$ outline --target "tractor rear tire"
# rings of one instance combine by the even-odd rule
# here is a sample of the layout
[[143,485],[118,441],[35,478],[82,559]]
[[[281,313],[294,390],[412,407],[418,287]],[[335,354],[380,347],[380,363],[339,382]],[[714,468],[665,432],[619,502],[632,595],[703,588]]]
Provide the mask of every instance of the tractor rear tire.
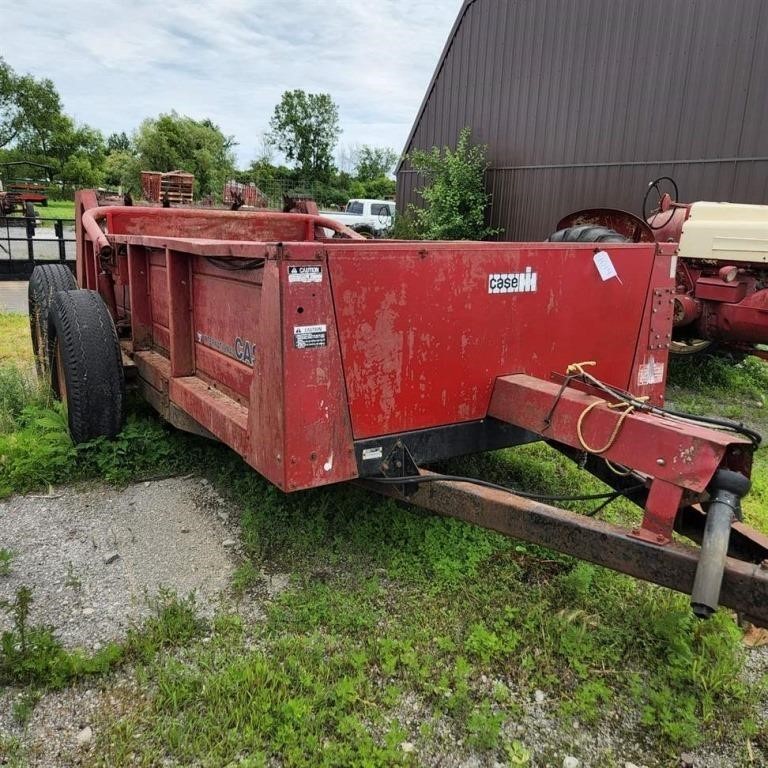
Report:
[[548,239],[549,242],[586,242],[609,243],[626,243],[631,241],[614,230],[606,227],[591,225],[580,225],[582,226],[571,227],[556,231]]
[[48,347],[48,323],[50,307],[54,295],[59,291],[67,291],[77,289],[77,284],[72,273],[64,264],[48,264],[34,267],[28,286],[28,303],[30,327],[33,348],[38,376],[45,376],[48,371],[49,352]]
[[125,386],[120,345],[113,320],[105,304],[97,292],[89,290],[60,291],[54,296],[49,315],[50,366],[53,391],[66,406],[70,433],[74,443],[82,443],[100,437],[112,438],[118,434],[123,424],[125,404]]

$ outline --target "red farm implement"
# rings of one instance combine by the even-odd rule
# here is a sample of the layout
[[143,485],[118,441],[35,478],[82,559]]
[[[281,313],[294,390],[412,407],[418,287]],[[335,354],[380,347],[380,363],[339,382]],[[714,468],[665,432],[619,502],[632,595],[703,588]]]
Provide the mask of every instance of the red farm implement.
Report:
[[[33,335],[41,369],[50,366],[54,388],[67,403],[71,431],[76,441],[118,432],[122,418],[124,365],[130,368],[144,397],[173,425],[223,441],[270,481],[287,492],[355,480],[378,492],[571,554],[690,594],[696,614],[707,617],[719,602],[768,625],[768,540],[740,523],[740,499],[748,491],[752,451],[760,437],[737,424],[707,423],[664,409],[664,381],[674,311],[673,246],[654,242],[603,244],[368,241],[319,215],[98,206],[93,192],[81,192],[77,201],[77,286],[44,267],[30,281]],[[642,522],[628,530],[543,503],[558,500],[485,482],[431,473],[421,467],[447,458],[526,443],[544,439],[613,487],[600,501],[626,495],[643,510]],[[675,530],[702,544],[700,549],[672,539]]]
[[[35,203],[46,207],[48,203],[48,190],[50,183],[47,179],[16,178],[15,174],[21,169],[28,172],[32,169],[44,171],[49,178],[53,170],[50,166],[24,161],[0,163],[0,175],[2,179],[0,186],[0,216],[7,215],[17,211],[23,211],[28,216],[33,216]],[[14,174],[12,178],[10,174]]]

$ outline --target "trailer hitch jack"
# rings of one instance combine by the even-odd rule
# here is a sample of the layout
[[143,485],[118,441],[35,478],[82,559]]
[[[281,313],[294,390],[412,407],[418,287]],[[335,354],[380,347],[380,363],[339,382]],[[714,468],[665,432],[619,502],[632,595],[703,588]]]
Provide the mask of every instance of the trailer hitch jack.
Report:
[[716,611],[719,601],[721,588],[728,550],[732,522],[740,517],[740,507],[741,499],[749,491],[750,481],[739,473],[727,470],[718,470],[711,481],[710,488],[711,499],[708,507],[698,563],[691,595],[691,605],[694,613],[698,618],[707,619]]

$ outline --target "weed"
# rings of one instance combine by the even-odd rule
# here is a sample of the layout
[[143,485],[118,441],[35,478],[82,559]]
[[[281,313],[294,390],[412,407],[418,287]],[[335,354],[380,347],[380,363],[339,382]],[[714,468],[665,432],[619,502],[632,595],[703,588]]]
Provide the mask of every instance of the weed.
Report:
[[0,734],[0,758],[2,765],[8,768],[23,768],[27,765],[26,752],[20,739],[14,737],[10,737]]
[[766,405],[766,391],[768,387],[768,364],[754,356],[739,360],[730,355],[697,355],[690,358],[671,359],[668,386],[668,404],[679,410],[702,415],[714,415],[742,421],[764,428],[766,420],[763,409]]
[[77,574],[71,561],[67,564],[67,572],[65,582],[65,586],[66,586],[79,591],[82,587],[82,580]]
[[63,687],[71,681],[86,676],[104,673],[122,657],[122,651],[117,645],[110,644],[90,657],[79,651],[70,652],[63,649],[50,627],[29,626],[29,611],[33,600],[31,589],[20,586],[13,601],[3,601],[0,605],[12,618],[13,628],[0,636],[0,683],[44,686],[54,689]]
[[69,651],[63,648],[51,627],[29,625],[29,614],[33,599],[32,591],[26,587],[19,587],[13,601],[2,601],[0,605],[12,618],[13,628],[0,636],[0,684],[37,686],[49,689],[58,689],[85,677],[104,674],[128,658],[147,663],[162,650],[187,644],[204,630],[206,625],[197,615],[194,597],[180,599],[170,592],[161,590],[150,602],[152,614],[141,627],[131,629],[124,644],[110,643],[90,656],[79,650]]
[[101,439],[76,447],[69,436],[66,415],[60,405],[56,404],[51,407],[25,406],[18,419],[19,430],[6,434],[0,434],[0,497],[66,481],[95,477],[119,484],[151,476],[170,475],[199,467],[206,447],[202,440],[196,441],[173,431],[144,410],[130,415],[121,434],[113,441]]
[[15,365],[0,366],[0,435],[7,434],[20,428],[22,424],[22,415],[25,409],[31,405],[42,406],[50,404],[51,398],[44,385],[39,382],[32,370],[23,370]]
[[728,354],[721,355],[696,355],[688,357],[672,357],[669,374],[668,386],[698,389],[706,392],[731,390],[746,395],[762,396],[768,386],[768,367],[757,357],[747,357],[740,360]]
[[5,548],[0,548],[0,577],[4,577],[10,575],[12,562],[16,555],[15,551]]
[[183,599],[178,598],[174,593],[166,589],[161,589],[155,597],[148,599],[152,614],[139,628],[130,629],[125,646],[125,653],[146,663],[162,650],[187,644],[191,640],[203,633],[207,626],[198,614],[194,593]]
[[491,660],[499,657],[504,650],[504,646],[501,640],[497,634],[491,630],[489,630],[481,623],[476,623],[472,627],[465,643],[468,652],[477,658],[485,665],[489,664]]
[[497,746],[504,717],[502,713],[492,711],[489,703],[485,702],[471,713],[467,721],[468,741],[470,745],[483,750],[490,750]]
[[35,688],[28,688],[22,692],[14,703],[12,709],[12,713],[14,718],[18,724],[24,726],[29,722],[35,707],[41,698],[41,693],[39,689]]
[[232,578],[232,588],[236,595],[241,596],[253,589],[262,582],[262,575],[251,560],[246,560],[237,567],[234,572]]
[[529,765],[532,757],[530,750],[526,748],[524,744],[517,740],[505,744],[504,748],[509,766],[524,766]]

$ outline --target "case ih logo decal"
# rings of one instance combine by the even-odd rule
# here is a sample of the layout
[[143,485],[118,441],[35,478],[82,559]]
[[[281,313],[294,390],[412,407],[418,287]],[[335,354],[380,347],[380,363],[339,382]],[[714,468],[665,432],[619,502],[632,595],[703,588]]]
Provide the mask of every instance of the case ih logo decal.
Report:
[[251,366],[254,364],[254,347],[252,343],[239,337],[236,337],[234,347],[235,355],[239,361]]
[[491,273],[488,277],[488,293],[495,294],[504,293],[533,292],[537,292],[537,273],[532,271],[532,267],[527,267],[525,272],[515,273]]
[[252,343],[239,337],[234,340],[234,345],[227,344],[220,340],[203,333],[197,331],[196,336],[197,342],[216,350],[223,354],[238,360],[250,366],[254,365],[254,359],[255,349]]

